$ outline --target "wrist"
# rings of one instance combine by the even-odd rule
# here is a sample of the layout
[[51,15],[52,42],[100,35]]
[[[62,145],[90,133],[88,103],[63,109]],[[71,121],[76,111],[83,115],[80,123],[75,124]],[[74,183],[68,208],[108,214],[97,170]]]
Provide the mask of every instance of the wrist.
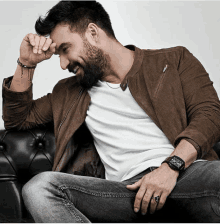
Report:
[[167,172],[169,172],[176,176],[177,178],[179,175],[179,171],[177,170],[170,169],[172,168],[166,163],[162,163],[160,167],[163,169],[167,170]]
[[25,60],[20,57],[19,56],[19,61],[24,65],[27,67],[36,67],[37,65],[37,64],[29,62],[30,61]]

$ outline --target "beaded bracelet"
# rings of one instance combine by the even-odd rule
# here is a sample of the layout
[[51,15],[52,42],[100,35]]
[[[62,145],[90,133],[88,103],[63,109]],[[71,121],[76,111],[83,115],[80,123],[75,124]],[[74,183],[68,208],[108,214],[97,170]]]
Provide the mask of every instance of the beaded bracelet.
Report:
[[[22,75],[23,75],[23,68],[33,69],[37,67],[36,66],[30,67],[27,66],[23,64],[19,61],[19,57],[17,61],[17,62],[22,68]],[[21,76],[21,77],[22,77],[22,76]]]

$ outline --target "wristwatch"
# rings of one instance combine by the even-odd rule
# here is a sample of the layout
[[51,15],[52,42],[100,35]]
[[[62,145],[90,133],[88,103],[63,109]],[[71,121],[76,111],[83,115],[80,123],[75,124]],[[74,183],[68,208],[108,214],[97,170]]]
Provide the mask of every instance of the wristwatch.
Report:
[[179,171],[183,171],[185,168],[185,164],[184,160],[177,156],[171,156],[173,157],[169,157],[165,159],[162,163],[163,165],[163,163],[167,163],[171,169]]

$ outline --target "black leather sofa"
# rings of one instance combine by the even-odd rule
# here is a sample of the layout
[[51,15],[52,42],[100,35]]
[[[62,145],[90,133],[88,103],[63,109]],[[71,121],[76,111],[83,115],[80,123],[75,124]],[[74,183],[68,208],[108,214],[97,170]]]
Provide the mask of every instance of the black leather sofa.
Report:
[[53,161],[56,147],[55,144],[55,140],[53,128],[49,127],[42,128],[35,128],[23,131],[9,130],[0,130],[0,193],[0,223],[11,222],[22,223],[24,222],[33,223],[34,221],[29,213],[26,209],[22,200],[21,191],[24,184],[32,177],[39,173],[52,170]]
[[[49,126],[48,127],[36,128],[23,131],[9,130],[0,129],[0,193],[0,222],[3,223],[11,222],[16,223],[22,223],[24,222],[33,223],[34,221],[29,213],[26,209],[22,200],[21,189],[26,182],[35,175],[44,171],[48,171],[52,170],[53,160],[56,147],[53,127]],[[220,158],[220,142],[214,145],[214,148]]]

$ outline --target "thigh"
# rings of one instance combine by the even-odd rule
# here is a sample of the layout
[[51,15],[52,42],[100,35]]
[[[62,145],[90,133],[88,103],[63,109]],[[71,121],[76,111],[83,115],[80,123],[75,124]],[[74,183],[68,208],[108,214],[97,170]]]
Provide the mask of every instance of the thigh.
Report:
[[63,184],[59,187],[67,193],[70,199],[76,207],[81,212],[90,220],[93,222],[129,222],[134,221],[137,217],[133,210],[133,204],[135,193],[130,191],[126,189],[126,187],[123,183],[90,177],[86,177],[76,176],[74,179],[74,183],[70,185],[66,184]]
[[220,199],[219,201],[220,193],[220,161],[203,161],[194,163],[181,174],[178,178],[176,186],[168,197],[163,209],[155,213],[155,221],[165,220],[169,222],[174,222],[178,221],[185,222],[220,222]]
[[84,215],[92,222],[146,222],[147,217],[144,217],[140,214],[134,213],[134,201],[136,194],[136,192],[128,190],[126,186],[130,181],[122,182],[110,181],[108,180],[97,178],[92,177],[75,175],[57,172],[45,172],[36,176],[35,180],[33,180],[36,186],[41,186],[41,189],[47,189],[55,195],[62,195],[65,199],[65,203],[68,203],[70,208],[74,206]]

